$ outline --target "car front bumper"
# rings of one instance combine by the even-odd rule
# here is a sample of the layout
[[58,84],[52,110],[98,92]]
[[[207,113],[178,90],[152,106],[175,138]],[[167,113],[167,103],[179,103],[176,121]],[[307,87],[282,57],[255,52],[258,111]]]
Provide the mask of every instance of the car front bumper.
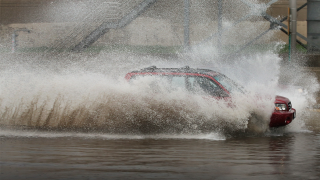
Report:
[[275,127],[284,126],[289,124],[293,121],[296,116],[296,110],[293,108],[288,111],[274,111],[270,119],[269,127]]

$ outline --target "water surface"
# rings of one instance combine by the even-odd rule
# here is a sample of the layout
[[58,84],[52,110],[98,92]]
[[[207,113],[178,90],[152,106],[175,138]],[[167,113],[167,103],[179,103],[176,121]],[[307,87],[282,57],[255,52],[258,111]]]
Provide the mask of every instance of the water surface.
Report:
[[[242,136],[223,139],[214,134],[208,135],[171,135],[139,136],[77,133],[41,132],[27,132],[14,132],[9,136],[1,135],[1,179],[318,179],[320,175],[320,134],[311,131],[299,132],[292,132],[274,131],[260,136]],[[29,137],[22,133],[30,134]],[[19,137],[19,133],[24,135]]]

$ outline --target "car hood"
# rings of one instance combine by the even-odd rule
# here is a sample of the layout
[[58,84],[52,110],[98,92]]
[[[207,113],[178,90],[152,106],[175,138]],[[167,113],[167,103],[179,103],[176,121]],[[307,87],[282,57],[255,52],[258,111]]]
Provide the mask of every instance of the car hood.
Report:
[[287,104],[291,101],[287,98],[282,96],[278,96],[278,94],[275,98],[275,103],[285,103]]

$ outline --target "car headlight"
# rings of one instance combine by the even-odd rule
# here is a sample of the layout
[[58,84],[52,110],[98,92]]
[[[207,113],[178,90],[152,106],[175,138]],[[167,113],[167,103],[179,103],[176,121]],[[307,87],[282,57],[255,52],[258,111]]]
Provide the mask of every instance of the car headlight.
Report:
[[275,104],[275,110],[280,111],[286,111],[287,109],[287,108],[286,104]]

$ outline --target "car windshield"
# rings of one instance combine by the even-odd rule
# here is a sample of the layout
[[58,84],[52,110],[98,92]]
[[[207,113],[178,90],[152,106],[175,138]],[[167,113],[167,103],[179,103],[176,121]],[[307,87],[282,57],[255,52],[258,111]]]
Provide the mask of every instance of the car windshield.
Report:
[[214,79],[217,81],[226,89],[231,93],[237,92],[244,93],[245,93],[245,92],[244,88],[233,81],[225,76],[221,75],[216,75],[218,76],[214,76]]

